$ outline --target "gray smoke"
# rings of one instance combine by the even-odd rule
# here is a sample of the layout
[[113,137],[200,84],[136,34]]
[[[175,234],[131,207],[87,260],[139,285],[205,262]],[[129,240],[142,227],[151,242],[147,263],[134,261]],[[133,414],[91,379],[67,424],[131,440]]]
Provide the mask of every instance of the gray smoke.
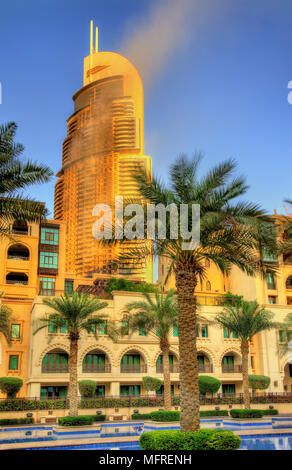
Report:
[[188,41],[191,36],[194,18],[194,14],[198,5],[196,0],[160,0],[152,9],[149,16],[141,23],[131,27],[131,31],[128,31],[126,41],[122,50],[122,54],[130,60],[137,68],[142,77],[144,83],[154,79],[161,71],[169,59],[174,53],[179,48]]

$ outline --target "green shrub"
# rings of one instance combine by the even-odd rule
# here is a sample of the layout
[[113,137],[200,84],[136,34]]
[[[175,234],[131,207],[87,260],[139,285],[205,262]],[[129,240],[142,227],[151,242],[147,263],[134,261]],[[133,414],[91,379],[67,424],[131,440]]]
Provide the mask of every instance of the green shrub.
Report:
[[17,393],[21,388],[23,384],[23,383],[22,379],[14,377],[0,377],[0,388],[1,392],[7,394],[7,398],[15,398]]
[[264,412],[263,410],[253,409],[234,409],[230,410],[230,415],[234,418],[238,418],[242,419],[247,418],[260,418],[264,416]]
[[242,440],[231,431],[219,430],[214,429],[212,430],[203,429],[199,431],[183,433],[177,430],[164,430],[152,431],[141,434],[139,441],[142,450],[234,450],[239,448]]
[[199,390],[202,395],[206,395],[204,394],[209,393],[211,394],[216,393],[219,389],[221,385],[221,381],[213,377],[207,376],[199,376],[198,382],[199,386]]
[[258,389],[263,390],[268,388],[271,380],[270,377],[262,375],[257,375],[253,374],[248,376],[249,384],[249,389],[250,387],[253,391]]
[[94,415],[82,415],[78,416],[69,416],[58,418],[58,424],[62,426],[82,426],[91,425],[94,423],[95,417]]
[[102,414],[98,415],[93,415],[94,417],[94,422],[103,421],[105,421],[106,417],[106,415]]
[[139,443],[142,450],[180,450],[182,447],[182,441],[183,433],[177,430],[160,430],[158,431],[153,431],[142,433],[139,439]]
[[108,280],[105,290],[106,293],[110,293],[113,291],[124,291],[147,292],[151,292],[149,293],[155,292],[156,288],[153,284],[151,284],[144,282],[136,283],[132,281],[128,280],[124,278],[115,278],[113,277]]
[[278,415],[279,413],[280,412],[276,409],[265,409],[263,410],[262,410],[264,414],[264,416],[273,415]]
[[96,386],[97,386],[96,382],[91,380],[82,380],[78,382],[79,390],[80,393],[82,397],[87,398],[92,398],[94,395],[96,390]]
[[80,409],[97,408],[102,408],[102,399],[100,398],[89,398],[85,399],[81,399],[78,406]]
[[33,424],[34,422],[34,418],[15,418],[11,419],[0,419],[0,426],[7,425],[24,424]]
[[180,412],[178,411],[155,411],[150,413],[151,419],[154,421],[166,422],[173,421],[179,421],[180,419]]
[[144,387],[146,391],[158,391],[161,387],[163,383],[161,380],[154,377],[147,376],[142,378],[143,386]]
[[143,420],[147,419],[151,420],[151,413],[141,414],[137,413],[133,413],[131,417],[133,421],[134,420]]
[[[241,444],[241,440],[239,436],[233,435],[235,434],[231,431],[221,430],[216,430],[210,437],[210,438],[207,443],[207,449],[210,450],[235,450],[239,448]],[[200,450],[202,449],[198,449],[196,450]]]
[[229,410],[209,410],[205,411],[200,411],[200,415],[201,417],[222,416],[229,416],[228,411]]

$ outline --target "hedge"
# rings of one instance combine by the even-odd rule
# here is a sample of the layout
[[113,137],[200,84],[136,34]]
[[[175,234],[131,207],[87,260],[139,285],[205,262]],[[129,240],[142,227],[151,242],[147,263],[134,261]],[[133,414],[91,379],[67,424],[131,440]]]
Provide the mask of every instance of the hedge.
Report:
[[131,417],[133,421],[134,420],[140,420],[147,419],[151,420],[151,413],[141,414],[137,413],[133,413]]
[[0,426],[7,425],[24,424],[34,424],[34,418],[14,418],[12,419],[0,419]]
[[93,415],[94,417],[94,422],[103,421],[105,421],[106,417],[106,415],[105,414],[101,414],[99,415]]
[[229,410],[209,410],[205,411],[200,411],[200,416],[203,417],[221,416],[229,416],[228,411]]
[[[136,413],[132,414],[132,420],[138,420],[149,419],[155,421],[165,422],[170,421],[179,421],[180,417],[180,411],[158,411],[156,412],[142,414]],[[200,411],[200,416],[203,417],[229,416],[228,410],[210,410],[206,411]]]
[[264,416],[273,415],[278,415],[279,413],[280,412],[276,409],[264,409],[266,410],[261,410],[264,412]]
[[153,411],[155,412],[151,412],[150,414],[152,421],[168,422],[169,421],[179,421],[180,419],[180,412],[178,411]]
[[79,416],[69,416],[58,418],[58,424],[62,426],[80,426],[91,425],[93,424],[95,420],[95,416],[93,415],[81,415]]
[[230,410],[230,415],[234,418],[238,418],[242,419],[247,418],[260,418],[264,416],[264,412],[263,410],[253,409],[234,409]]
[[142,450],[224,450],[235,450],[239,448],[241,443],[239,436],[234,435],[232,431],[218,430],[211,430],[203,429],[196,432],[190,432],[182,433],[177,430],[164,430],[152,431],[141,434],[139,441],[140,446]]

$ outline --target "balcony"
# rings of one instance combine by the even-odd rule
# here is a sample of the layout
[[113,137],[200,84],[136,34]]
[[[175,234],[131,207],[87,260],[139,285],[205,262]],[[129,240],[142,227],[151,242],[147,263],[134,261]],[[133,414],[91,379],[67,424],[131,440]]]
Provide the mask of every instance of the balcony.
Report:
[[223,364],[222,367],[222,373],[241,373],[242,371],[242,365],[240,364]]
[[121,373],[147,373],[147,365],[145,364],[121,364],[121,368],[120,369]]
[[[170,364],[169,367],[170,373],[179,373],[179,365],[177,364]],[[163,373],[163,364],[156,364],[156,373]]]
[[213,365],[211,364],[199,364],[198,369],[200,373],[213,373]]
[[42,373],[68,373],[68,364],[42,364]]
[[84,373],[111,373],[111,364],[83,364],[82,371]]

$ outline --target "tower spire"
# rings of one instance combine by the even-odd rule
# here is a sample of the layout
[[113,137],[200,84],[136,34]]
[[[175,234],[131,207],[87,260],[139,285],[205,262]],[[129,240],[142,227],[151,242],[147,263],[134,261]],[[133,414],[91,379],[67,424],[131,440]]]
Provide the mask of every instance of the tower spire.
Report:
[[90,56],[93,52],[93,20],[91,20],[90,25]]
[[95,34],[95,51],[97,54],[98,50],[98,27],[96,27]]

